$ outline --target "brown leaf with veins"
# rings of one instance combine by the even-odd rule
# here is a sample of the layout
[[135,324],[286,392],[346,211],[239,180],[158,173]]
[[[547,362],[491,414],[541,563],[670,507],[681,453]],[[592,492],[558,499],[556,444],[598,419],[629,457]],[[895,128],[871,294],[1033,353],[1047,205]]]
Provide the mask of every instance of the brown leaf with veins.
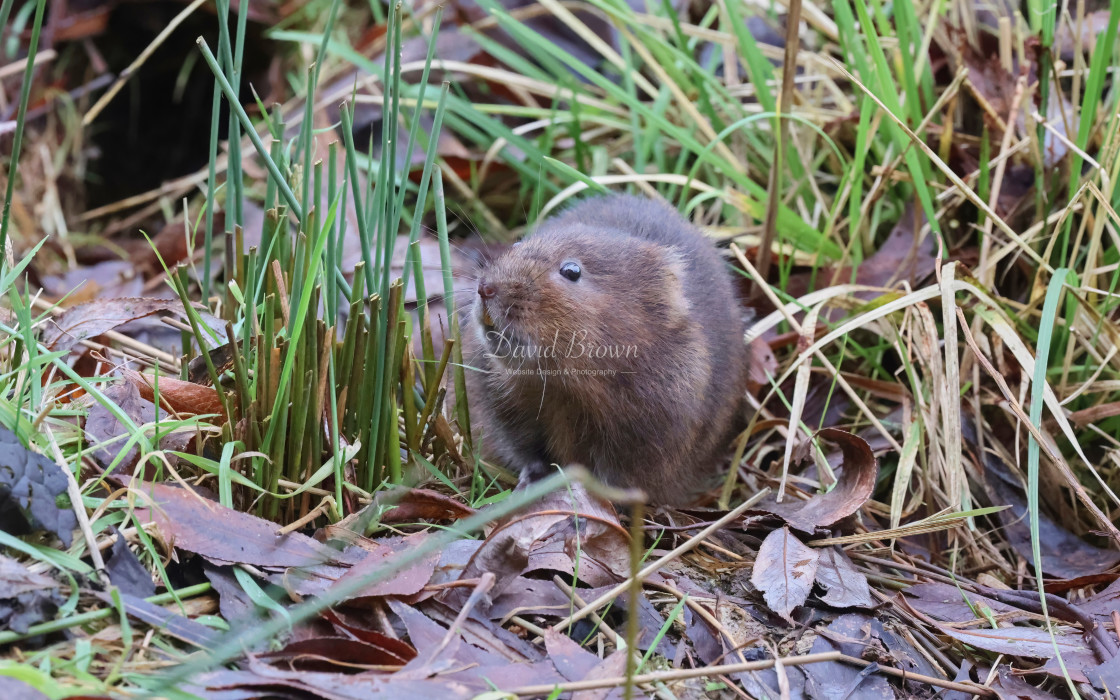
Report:
[[804,545],[786,527],[772,531],[765,539],[760,547],[751,576],[751,583],[762,592],[769,608],[792,624],[791,611],[805,602],[813,585],[818,569],[819,551]]
[[380,516],[380,523],[390,523],[413,522],[426,519],[437,520],[457,520],[476,514],[474,509],[453,498],[428,489],[398,487],[380,492],[374,497],[374,507],[389,506]]

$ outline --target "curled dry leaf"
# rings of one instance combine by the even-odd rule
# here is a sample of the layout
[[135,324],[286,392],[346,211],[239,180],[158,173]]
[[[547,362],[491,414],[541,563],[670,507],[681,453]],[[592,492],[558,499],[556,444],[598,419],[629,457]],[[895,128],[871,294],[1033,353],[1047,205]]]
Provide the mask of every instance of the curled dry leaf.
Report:
[[155,391],[158,386],[160,405],[180,414],[197,415],[217,414],[225,423],[228,419],[217,391],[214,387],[203,386],[166,376],[155,377],[124,368],[122,375],[137,388],[141,397],[151,402],[155,402]]
[[871,448],[865,440],[849,432],[834,428],[827,428],[818,432],[815,437],[835,443],[840,447],[843,457],[838,483],[829,493],[815,495],[805,501],[790,501],[776,502],[773,496],[769,496],[758,504],[755,509],[774,514],[786,521],[790,526],[803,532],[812,533],[819,527],[826,527],[858,511],[872,494],[878,473],[878,465]]
[[50,351],[67,351],[81,341],[104,333],[123,324],[163,311],[182,311],[183,307],[179,300],[146,298],[118,298],[97,300],[72,307],[45,325],[42,336],[43,343]]
[[402,641],[357,623],[357,621],[368,618],[368,614],[361,614],[353,616],[345,615],[335,609],[329,608],[323,611],[322,616],[338,630],[369,644],[373,644],[389,653],[393,654],[406,663],[417,656],[416,650],[410,645]]
[[472,516],[476,511],[458,500],[431,490],[397,487],[389,490],[378,492],[374,498],[373,508],[389,506],[380,516],[380,523],[415,522],[421,520],[456,520]]
[[789,622],[793,622],[790,614],[793,609],[803,604],[807,598],[817,574],[820,552],[801,543],[787,528],[773,530],[765,539],[760,547],[751,575],[751,583],[763,593],[767,604],[771,609]]
[[416,656],[415,651],[405,643],[388,638],[374,642],[338,636],[308,638],[290,642],[282,650],[261,654],[260,658],[281,667],[313,671],[342,671],[358,666],[402,666]]

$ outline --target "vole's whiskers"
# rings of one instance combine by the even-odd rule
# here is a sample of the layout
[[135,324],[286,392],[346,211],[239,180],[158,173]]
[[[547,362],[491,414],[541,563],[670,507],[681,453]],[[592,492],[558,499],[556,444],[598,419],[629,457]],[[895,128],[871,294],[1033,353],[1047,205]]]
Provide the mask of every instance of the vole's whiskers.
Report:
[[547,374],[542,371],[540,354],[537,355],[537,374],[541,380],[541,393],[538,409],[537,420],[541,418],[543,412],[543,408],[545,404],[545,397],[547,389]]

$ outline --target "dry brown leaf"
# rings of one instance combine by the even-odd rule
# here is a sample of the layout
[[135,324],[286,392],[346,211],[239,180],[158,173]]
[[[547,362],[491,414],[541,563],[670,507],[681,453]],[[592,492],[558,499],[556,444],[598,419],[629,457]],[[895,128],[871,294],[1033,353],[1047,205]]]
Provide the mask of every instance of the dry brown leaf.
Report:
[[818,432],[815,437],[836,443],[841,449],[843,457],[838,484],[827,493],[815,495],[804,501],[785,500],[781,503],[776,502],[774,496],[769,496],[758,504],[754,509],[774,514],[786,521],[791,527],[807,533],[812,533],[819,527],[826,527],[856,512],[872,494],[878,473],[877,461],[868,444],[861,438],[846,431],[834,428],[827,428]]
[[[878,619],[861,612],[842,614],[825,627],[817,627],[818,634],[811,647],[811,653],[838,652],[869,660],[886,661],[888,665],[904,671],[926,675],[937,674],[917,649],[885,628]],[[903,697],[908,698],[921,697],[928,686],[912,681],[909,687],[894,689],[886,677],[840,661],[832,661],[802,666],[807,678],[806,688],[844,689],[838,697],[885,700]],[[810,694],[809,697],[830,697]]]
[[855,568],[851,560],[843,550],[837,546],[821,550],[816,577],[816,582],[826,589],[826,593],[820,597],[824,603],[836,608],[861,607],[870,607],[874,605],[866,576]]
[[[626,650],[617,650],[601,661],[586,675],[584,680],[601,680],[611,678],[618,678],[625,675],[627,656]],[[614,687],[603,688],[580,691],[573,693],[572,700],[606,700],[610,698],[622,697],[621,689]]]
[[[405,596],[417,593],[427,585],[431,579],[436,565],[440,557],[440,551],[434,551],[431,555],[402,570],[397,570],[387,578],[363,589],[349,598],[364,598],[390,595]],[[429,533],[422,531],[404,537],[384,538],[370,544],[375,548],[339,579],[336,585],[346,585],[353,579],[368,576],[374,571],[384,568],[391,569],[396,566],[395,558],[418,546],[429,537]]]
[[911,586],[904,591],[910,606],[922,613],[939,620],[957,623],[973,621],[984,607],[1008,620],[1013,620],[1016,613],[1025,618],[1027,613],[1011,605],[974,593],[965,594],[961,589],[953,585],[937,582],[927,582]]
[[[1056,651],[1049,632],[1042,628],[1019,626],[995,629],[988,628],[960,629],[938,624],[937,628],[944,634],[971,646],[1000,654],[1041,659],[1054,658]],[[1082,642],[1079,635],[1070,626],[1054,625],[1054,636],[1058,650],[1064,655],[1089,651],[1088,646]]]
[[97,336],[120,325],[163,311],[182,311],[182,305],[178,300],[145,298],[117,298],[96,300],[70,308],[59,316],[47,322],[42,333],[42,339],[45,346],[52,351],[66,351],[82,340]]
[[380,523],[391,523],[414,522],[420,520],[456,520],[468,517],[474,514],[475,510],[453,498],[427,489],[406,489],[404,494],[398,493],[398,489],[380,492],[375,497],[375,505],[384,502],[393,506],[381,514]]
[[769,608],[792,624],[791,611],[805,602],[810,592],[817,573],[820,551],[804,545],[786,527],[772,531],[765,539],[759,549],[751,575],[751,583],[762,592]]
[[293,668],[306,671],[335,672],[348,671],[356,666],[402,666],[416,656],[415,650],[405,643],[383,636],[377,643],[338,636],[319,636],[292,641],[279,651],[260,654],[260,658],[283,668]]
[[300,533],[277,534],[280,526],[257,517],[228,508],[183,489],[168,485],[146,483],[134,480],[132,488],[145,493],[153,507],[136,509],[137,523],[156,522],[164,540],[183,550],[198,554],[210,560],[224,564],[247,564],[278,569],[293,567],[311,566],[338,559],[339,552]]
[[124,368],[122,375],[139,390],[140,396],[149,401],[155,402],[155,390],[158,386],[160,405],[180,414],[196,415],[215,414],[224,422],[229,420],[216,389],[165,376],[156,377]]
[[551,628],[546,628],[544,637],[547,653],[558,671],[569,681],[580,681],[585,679],[588,675],[600,662],[599,657],[582,647],[565,634],[557,632]]

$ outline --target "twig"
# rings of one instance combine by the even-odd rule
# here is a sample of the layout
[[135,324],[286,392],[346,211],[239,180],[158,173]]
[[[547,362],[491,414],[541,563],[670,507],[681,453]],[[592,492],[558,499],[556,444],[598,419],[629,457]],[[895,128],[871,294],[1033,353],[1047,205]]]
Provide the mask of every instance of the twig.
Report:
[[776,235],[776,224],[778,212],[781,206],[781,184],[784,168],[785,151],[788,140],[788,122],[784,118],[789,112],[791,107],[797,56],[800,45],[799,29],[802,0],[789,0],[786,21],[786,36],[782,83],[777,112],[774,119],[775,148],[769,176],[767,205],[762,240],[759,247],[758,266],[758,276],[754,281],[752,297],[756,299],[761,296],[771,264],[773,243]]
[[49,424],[43,423],[42,428],[46,434],[53,453],[54,460],[67,479],[67,492],[88,552],[98,578],[106,586],[110,583],[104,560],[99,549],[87,514],[82,500],[80,488],[74,475],[69,468],[68,463],[57,443]]
[[480,578],[477,584],[441,641],[431,654],[430,658],[435,659],[458,633],[463,623],[475,605],[494,585],[496,578],[492,572],[485,572]]
[[[588,615],[594,624],[604,632],[617,649],[629,648],[629,644],[616,632],[596,613],[593,612]],[[565,583],[559,575],[555,575],[552,580],[562,592],[571,599],[572,602],[582,607],[586,605],[586,601],[572,587]],[[537,635],[543,638],[545,632],[543,631]],[[631,617],[636,617],[631,610]]]
[[299,529],[321,515],[335,503],[332,494],[327,494],[323,498],[318,506],[299,519],[281,528],[277,532],[277,536],[282,536]]
[[517,615],[512,615],[508,617],[508,621],[512,622],[530,632],[542,638],[545,634],[546,630]]
[[131,76],[135,75],[138,70],[163,42],[199,7],[204,4],[207,0],[196,0],[176,15],[152,41],[120,75],[116,81],[83,117],[81,124],[83,128],[89,126],[92,122],[116,95]]
[[630,528],[630,571],[631,583],[629,588],[626,639],[627,654],[626,661],[626,682],[624,690],[624,700],[633,700],[635,686],[634,677],[637,673],[640,660],[636,647],[639,630],[639,611],[642,589],[642,581],[639,577],[639,570],[644,542],[644,503],[639,502],[632,505]]

